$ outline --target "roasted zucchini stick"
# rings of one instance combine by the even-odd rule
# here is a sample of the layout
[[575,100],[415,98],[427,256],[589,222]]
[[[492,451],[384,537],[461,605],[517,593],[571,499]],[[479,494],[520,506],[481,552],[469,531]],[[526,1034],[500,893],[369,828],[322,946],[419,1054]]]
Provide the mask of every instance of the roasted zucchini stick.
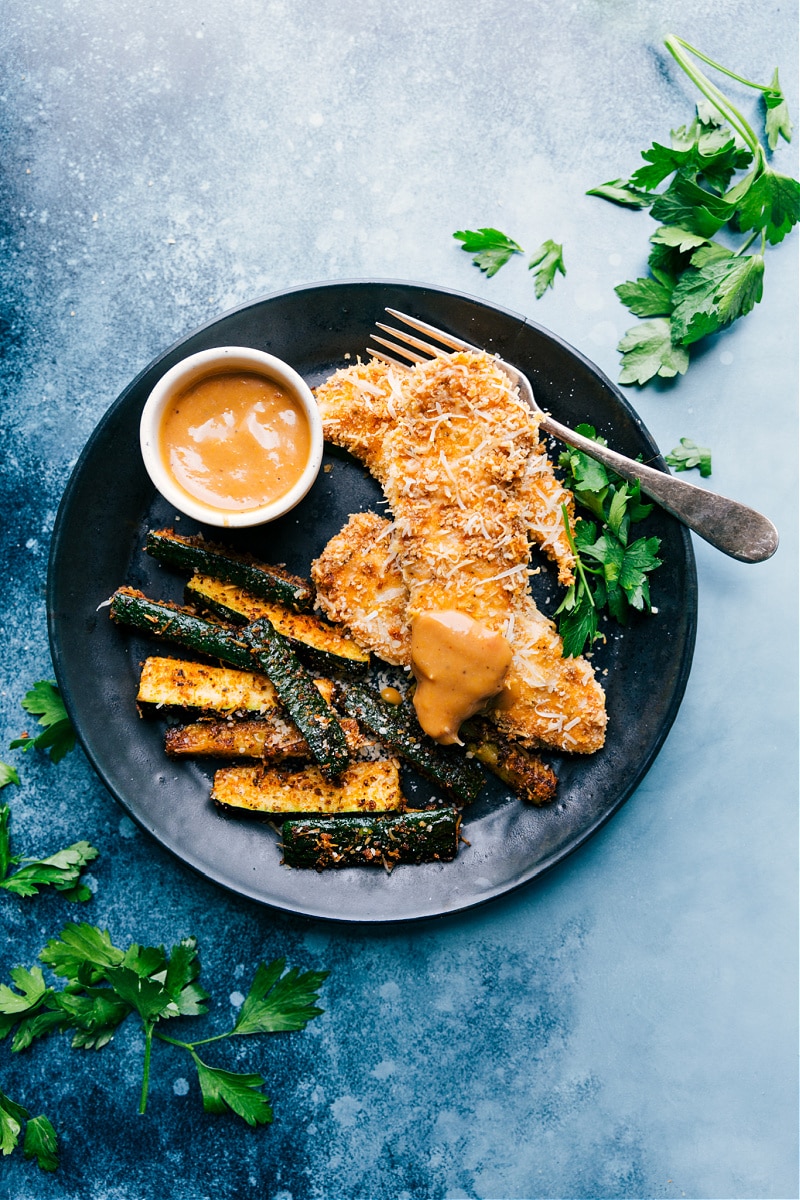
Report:
[[425,734],[408,705],[393,705],[385,702],[369,688],[356,684],[336,685],[336,701],[346,713],[368,729],[392,751],[408,762],[422,775],[440,787],[447,797],[459,804],[471,803],[476,798],[485,783],[484,773],[478,765],[466,758],[460,748],[441,746]]
[[138,629],[148,635],[180,645],[245,670],[251,670],[255,667],[250,649],[238,629],[198,617],[186,609],[168,602],[151,600],[133,588],[121,587],[111,596],[110,617],[118,622]]
[[[205,712],[225,714],[240,711],[244,713],[261,713],[274,709],[279,703],[277,692],[268,678],[260,672],[239,670],[176,659],[154,657],[146,659],[142,666],[137,701],[141,710],[149,714],[162,709],[198,709]],[[335,687],[331,680],[314,679],[314,684],[326,701],[330,702]]]
[[504,736],[488,722],[477,720],[468,722],[461,730],[468,751],[511,788],[515,795],[524,802],[538,806],[542,806],[552,802],[556,796],[557,778],[554,771],[537,755]]
[[225,767],[216,771],[211,798],[229,812],[251,812],[263,814],[380,812],[401,810],[405,803],[401,791],[397,763],[387,760],[352,763],[335,783],[326,779],[315,765],[300,770],[250,765]]
[[453,860],[458,853],[460,814],[453,807],[423,812],[408,812],[395,816],[370,818],[358,817],[344,817],[325,820],[296,819],[285,821],[282,828],[283,860],[286,865],[320,870],[357,865],[383,865],[390,869],[397,863],[447,862]]
[[197,535],[189,537],[177,534],[171,529],[148,532],[145,548],[146,552],[164,564],[193,573],[197,572],[234,583],[265,599],[299,609],[309,609],[313,603],[313,589],[309,582],[287,572],[282,568],[261,563],[252,558],[205,540]]
[[[276,711],[257,719],[202,720],[185,725],[167,727],[165,734],[165,750],[169,757],[211,757],[227,759],[258,759],[268,762],[281,762],[287,759],[308,760],[311,756],[307,742],[294,725],[286,720]],[[340,721],[351,751],[358,750],[363,743],[356,721],[345,718]]]
[[277,634],[269,621],[264,619],[241,628],[241,638],[250,648],[257,663],[270,679],[285,709],[307,741],[311,754],[325,776],[330,779],[339,776],[349,764],[349,754],[346,738],[334,711],[315,686],[313,681],[285,640]]
[[163,709],[185,708],[222,713],[236,711],[261,713],[276,707],[279,699],[272,683],[261,673],[161,657],[149,657],[142,665],[136,703],[146,712]]
[[266,617],[278,633],[287,638],[300,659],[315,670],[325,673],[334,672],[357,677],[366,674],[370,663],[369,653],[361,649],[354,641],[328,622],[311,614],[296,612],[284,606],[264,600],[236,584],[197,574],[186,585],[185,599],[200,611],[205,610],[232,623],[247,623]]

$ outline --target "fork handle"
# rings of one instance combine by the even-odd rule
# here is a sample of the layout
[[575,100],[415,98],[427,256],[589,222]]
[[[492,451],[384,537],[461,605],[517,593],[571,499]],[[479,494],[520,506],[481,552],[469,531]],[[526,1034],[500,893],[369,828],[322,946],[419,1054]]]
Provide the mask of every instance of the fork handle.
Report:
[[772,522],[754,509],[626,457],[583,436],[545,415],[539,424],[542,430],[600,462],[628,481],[640,483],[642,491],[713,546],[737,560],[752,563],[766,560],[774,554],[778,545],[778,533]]

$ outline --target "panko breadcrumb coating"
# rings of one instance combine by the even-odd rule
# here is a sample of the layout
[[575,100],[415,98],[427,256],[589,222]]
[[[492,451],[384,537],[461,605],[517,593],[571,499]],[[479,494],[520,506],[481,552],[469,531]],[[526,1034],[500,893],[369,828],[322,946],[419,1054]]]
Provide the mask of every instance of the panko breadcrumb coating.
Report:
[[[315,390],[322,419],[325,439],[353,453],[382,484],[386,473],[386,439],[402,411],[405,400],[405,383],[430,364],[423,364],[408,371],[374,359],[338,371]],[[574,558],[564,526],[562,505],[566,505],[571,523],[573,518],[573,498],[556,477],[545,447],[537,433],[528,453],[523,486],[527,537],[558,565],[559,582],[566,586],[573,582]],[[535,414],[526,408],[535,431],[539,427]],[[453,361],[458,356],[448,355],[437,361]]]

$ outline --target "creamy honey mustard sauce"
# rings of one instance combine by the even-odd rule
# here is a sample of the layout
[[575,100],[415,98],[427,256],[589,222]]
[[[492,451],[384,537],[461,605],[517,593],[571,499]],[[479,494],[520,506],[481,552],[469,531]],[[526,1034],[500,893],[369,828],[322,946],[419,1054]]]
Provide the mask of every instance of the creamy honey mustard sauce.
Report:
[[459,743],[458,732],[461,724],[481,709],[486,701],[500,692],[512,658],[512,649],[505,638],[464,613],[454,611],[422,612],[413,619],[411,629],[411,655],[413,672],[417,682],[414,704],[422,728],[435,740],[445,745]]
[[311,448],[311,430],[300,404],[287,390],[257,373],[241,371],[218,372],[192,384],[174,398],[165,411],[160,430],[160,455],[178,484],[192,497],[218,510],[246,511],[262,507],[284,496],[300,477],[308,461]]

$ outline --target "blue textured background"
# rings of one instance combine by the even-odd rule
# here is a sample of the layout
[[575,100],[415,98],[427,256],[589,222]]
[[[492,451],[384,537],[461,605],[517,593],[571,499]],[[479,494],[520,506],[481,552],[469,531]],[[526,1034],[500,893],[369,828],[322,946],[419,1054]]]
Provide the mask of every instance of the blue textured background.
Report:
[[[588,845],[540,883],[460,918],[387,932],[304,922],[238,901],[196,878],[138,831],[93,776],[79,749],[61,763],[3,751],[21,770],[22,788],[7,788],[17,849],[34,855],[86,837],[102,851],[91,872],[94,900],[78,912],[54,895],[24,902],[0,892],[0,979],[76,916],[108,927],[117,944],[200,938],[204,982],[217,1000],[207,1026],[224,1028],[259,960],[284,954],[300,967],[330,968],[322,1016],[303,1033],[220,1047],[213,1061],[265,1073],[276,1123],[259,1131],[204,1114],[187,1062],[172,1047],[156,1046],[148,1114],[136,1116],[142,1041],[131,1022],[102,1053],[71,1051],[62,1037],[15,1057],[0,1043],[0,1088],[56,1124],[63,1148],[60,1172],[46,1177],[18,1154],[0,1161],[1,1200],[267,1197],[271,1200],[318,1198],[797,1197],[797,823],[796,551],[797,233],[768,255],[764,302],[734,330],[710,341],[679,385],[632,392],[632,400],[665,451],[686,435],[714,449],[713,487],[767,511],[782,529],[779,555],[757,568],[740,565],[697,543],[701,615],[694,669],[681,713],[655,766],[631,801]],[[641,149],[691,118],[695,94],[661,47],[670,28],[744,74],[766,81],[779,64],[793,114],[798,114],[796,6],[771,0],[598,0],[453,3],[213,0],[119,6],[106,0],[6,1],[0,39],[2,391],[2,747],[29,723],[18,704],[33,680],[51,676],[43,599],[49,538],[61,493],[89,432],[125,384],[171,341],[236,304],[287,286],[350,277],[401,277],[469,291],[544,323],[617,376],[616,341],[632,322],[613,294],[613,285],[644,272],[650,220],[585,196],[586,188],[634,169]],[[452,231],[495,224],[530,249],[549,236],[564,244],[568,274],[538,303],[521,258],[487,281],[458,249]],[[780,170],[797,172],[794,144],[775,153]],[[755,100],[733,88],[751,115]]]

